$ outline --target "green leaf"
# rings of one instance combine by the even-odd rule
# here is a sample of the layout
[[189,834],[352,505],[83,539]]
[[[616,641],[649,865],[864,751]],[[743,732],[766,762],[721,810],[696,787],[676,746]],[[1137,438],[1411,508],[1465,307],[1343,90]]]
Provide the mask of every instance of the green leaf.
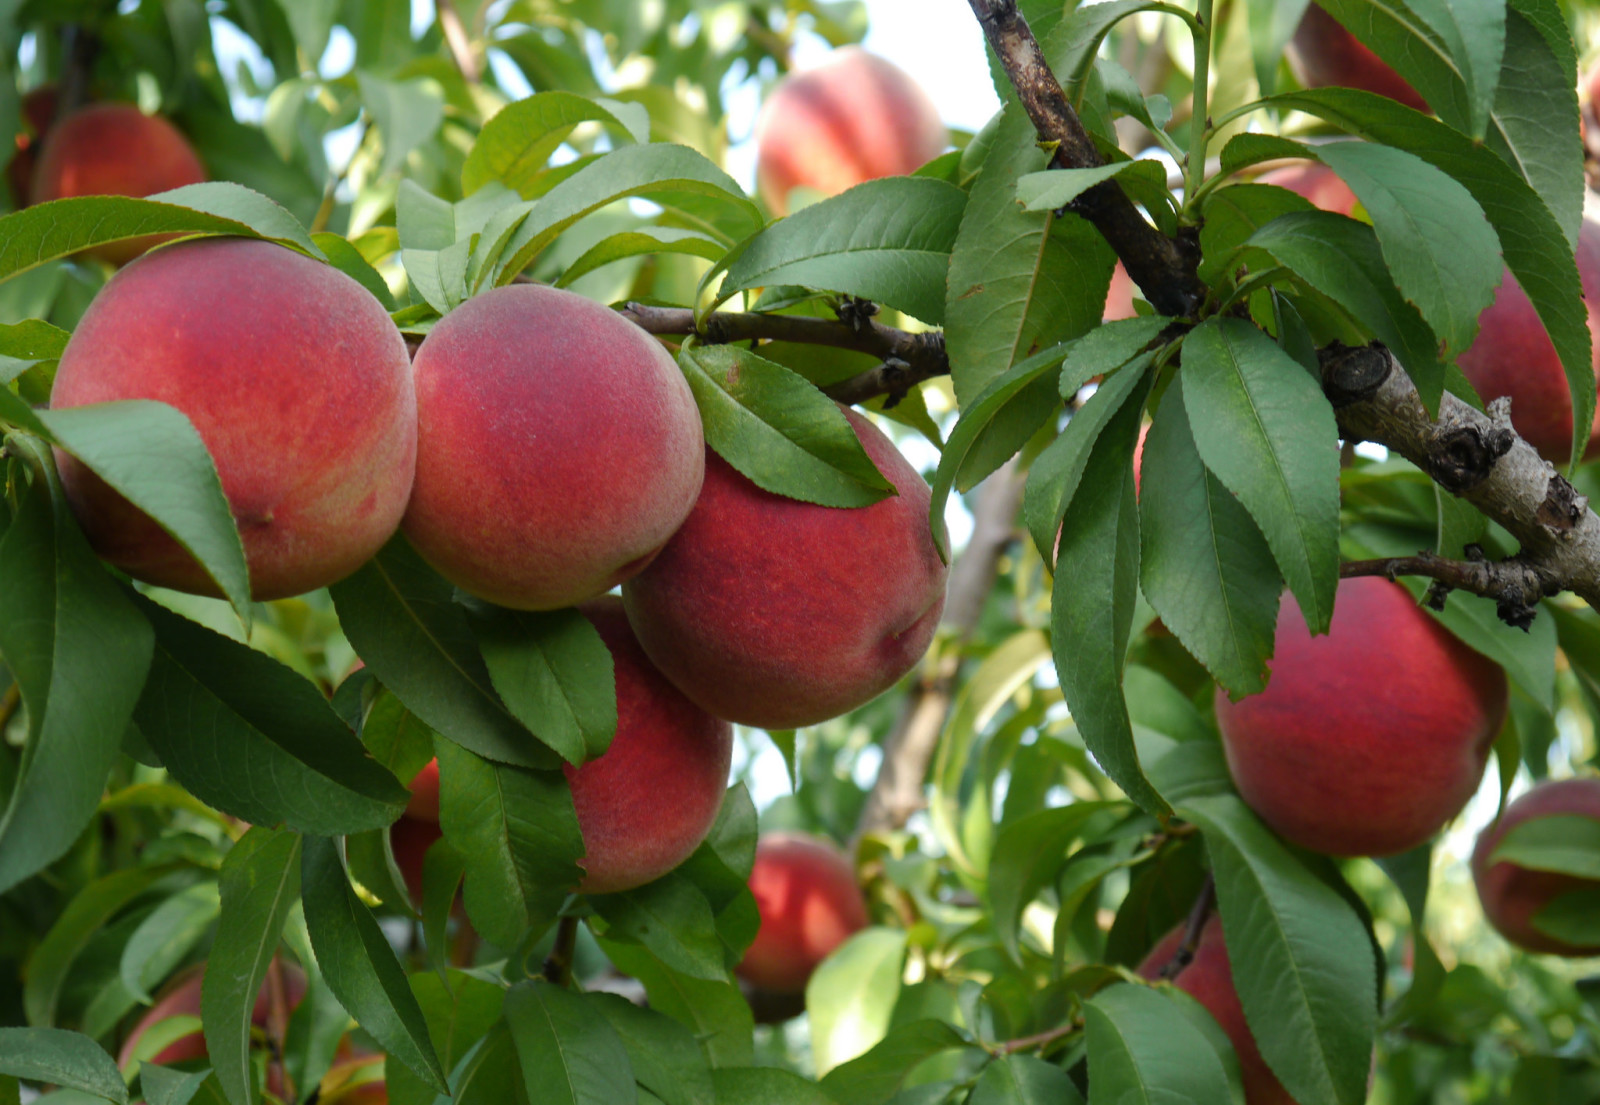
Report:
[[723,244],[701,231],[663,227],[642,227],[636,230],[614,234],[597,243],[565,268],[555,283],[555,287],[569,287],[582,276],[614,262],[636,256],[670,253],[699,257],[711,261],[718,261],[728,252]]
[[1038,148],[1036,131],[1019,104],[1009,104],[963,214],[948,268],[948,297],[945,305],[946,339],[953,385],[963,408],[972,403],[990,383],[1017,362],[1053,344],[1084,334],[1100,322],[1115,257],[1097,231],[1078,217],[1026,212],[1016,202],[1017,181],[1024,175],[1045,169],[1050,156]]
[[865,1053],[829,1070],[822,1081],[823,1089],[842,1105],[884,1105],[902,1088],[911,1072],[924,1061],[946,1051],[968,1048],[970,1044],[953,1026],[940,1020],[922,1019],[897,1026]]
[[67,409],[36,412],[55,441],[166,530],[194,557],[230,601],[246,628],[250,625],[250,583],[241,538],[209,452],[187,416],[167,404],[146,400],[128,400]]
[[1550,815],[1525,821],[1511,828],[1498,844],[1490,858],[1489,863],[1510,862],[1529,869],[1564,874],[1583,879],[1600,880],[1600,820],[1579,815]]
[[602,938],[598,942],[612,964],[622,973],[637,978],[645,986],[651,1008],[664,1013],[687,1027],[697,1038],[706,1057],[713,1067],[747,1066],[754,1061],[752,1042],[753,1020],[750,1007],[737,986],[730,981],[699,979],[671,970],[642,945],[620,943]]
[[1384,1026],[1405,1024],[1434,1000],[1445,980],[1446,972],[1428,936],[1426,925],[1427,904],[1433,851],[1431,842],[1397,856],[1383,857],[1376,860],[1400,891],[1406,903],[1411,920],[1410,933],[1413,951],[1412,985],[1385,1013]]
[[852,935],[815,969],[806,987],[806,998],[816,1070],[821,1075],[869,1050],[887,1034],[893,1009],[899,995],[907,948],[907,933],[896,929],[870,927]]
[[217,182],[185,186],[147,199],[92,195],[37,204],[0,218],[0,281],[37,266],[99,244],[154,234],[194,233],[265,238],[296,246],[315,258],[321,255],[294,216],[267,197],[235,183]]
[[1056,572],[1052,595],[1052,648],[1065,700],[1084,743],[1106,773],[1137,804],[1158,816],[1168,811],[1166,803],[1144,777],[1121,684],[1137,589],[1139,569],[1139,522],[1133,483],[1132,461],[1149,375],[1142,372],[1143,382],[1122,404],[1095,440],[1062,521],[1057,565],[1070,565],[1073,570]]
[[593,99],[567,91],[551,90],[508,104],[485,123],[462,167],[462,190],[469,196],[489,181],[497,181],[529,198],[534,198],[532,183],[545,169],[550,157],[581,122],[594,121],[605,124],[612,133],[642,144],[648,141],[649,120],[647,111],[640,105]]
[[1226,1102],[1231,1099],[1226,1073],[1208,1039],[1173,1002],[1155,990],[1129,983],[1106,988],[1084,1004],[1090,1082],[1096,1100]]
[[895,494],[894,487],[875,467],[840,407],[796,372],[735,345],[686,345],[677,358],[699,406],[708,445],[763,490],[795,499],[835,507],[861,507]]
[[294,36],[295,43],[313,64],[321,59],[326,49],[334,22],[338,14],[339,0],[277,0]]
[[[426,1017],[431,1040],[444,1068],[451,1071],[450,1085],[457,1090],[467,1080],[463,1062],[482,1041],[479,1056],[485,1048],[491,1053],[483,1058],[484,1077],[498,1065],[516,1070],[514,1051],[508,1033],[504,1039],[504,1050],[512,1055],[509,1065],[495,1057],[499,1049],[492,1034],[505,1034],[505,1025],[501,1017],[506,990],[498,981],[488,981],[452,968],[443,980],[435,974],[417,973],[410,976],[411,989]],[[432,1105],[436,1093],[402,1065],[390,1064],[385,1072],[391,1105]],[[520,1077],[500,1085],[520,1085]]]
[[0,1073],[77,1090],[123,1105],[128,1101],[127,1090],[112,1058],[93,1040],[79,1033],[49,1028],[0,1028]]
[[530,928],[547,926],[582,875],[576,864],[584,848],[569,788],[559,773],[527,770],[493,764],[449,742],[436,743],[440,766],[440,823],[446,837],[465,861],[466,878],[464,899],[469,916],[486,937],[501,947],[515,947]]
[[968,1099],[967,1105],[1083,1105],[1083,1098],[1064,1070],[1031,1055],[1013,1053],[999,1057],[987,1066]]
[[156,629],[156,652],[134,718],[170,773],[197,797],[221,811],[256,825],[284,824],[300,832],[341,834],[385,827],[399,816],[410,794],[390,772],[374,761],[312,682],[272,658],[203,627],[137,595],[134,601]]
[[1250,237],[1247,245],[1264,250],[1314,288],[1345,308],[1358,322],[1393,351],[1417,387],[1430,412],[1436,412],[1444,386],[1444,371],[1432,329],[1401,295],[1384,263],[1376,235],[1369,226],[1331,212],[1296,212],[1276,218]]
[[168,977],[181,963],[218,918],[220,905],[217,884],[208,881],[195,884],[175,894],[153,910],[136,928],[123,946],[119,967],[120,981],[130,997],[146,1005],[153,1002],[149,989]]
[[434,572],[399,534],[366,565],[330,589],[343,631],[364,661],[412,713],[443,736],[491,760],[534,768],[551,769],[561,761],[512,716],[494,691],[491,678],[474,639],[465,609],[454,601],[454,587]]
[[608,1022],[585,998],[540,979],[514,986],[505,997],[505,1016],[512,1032],[530,1101],[560,1105],[624,1105],[637,1099],[631,1062],[621,1038]]
[[714,1089],[711,1073],[691,1033],[680,1023],[658,1012],[640,1007],[616,995],[596,993],[587,998],[589,1006],[605,1018],[623,1041],[628,1053],[636,1080],[668,1105],[711,1105],[718,1095]]
[[1452,357],[1468,347],[1476,333],[1478,316],[1491,302],[1502,275],[1499,240],[1470,191],[1445,173],[1409,151],[1367,142],[1337,142],[1318,146],[1316,155],[1348,184],[1370,216],[1386,263],[1400,292],[1414,305],[1444,344],[1445,355]]
[[1533,929],[1545,935],[1582,948],[1600,947],[1600,887],[1580,887],[1554,897],[1531,918]]
[[820,288],[878,301],[936,326],[945,320],[944,279],[968,195],[950,183],[928,178],[895,177],[869,181],[803,209],[771,225],[743,244],[729,265],[719,293],[719,301],[742,289],[783,284]]
[[1575,209],[1569,227],[1555,216],[1543,197],[1550,192],[1536,189],[1500,157],[1451,128],[1375,94],[1345,89],[1325,89],[1274,97],[1271,103],[1281,108],[1306,111],[1370,141],[1405,147],[1452,176],[1472,193],[1497,233],[1505,261],[1543,320],[1566,371],[1574,406],[1574,456],[1581,455],[1591,427],[1596,398],[1587,317],[1573,255],[1578,220]]
[[545,193],[505,246],[502,260],[494,268],[493,283],[503,286],[528,267],[561,232],[588,214],[618,200],[637,196],[663,206],[688,228],[699,229],[732,245],[727,228],[736,228],[744,236],[761,225],[760,212],[729,175],[697,151],[669,143],[619,148],[578,170]]
[[256,1080],[250,1053],[253,1010],[278,945],[288,913],[300,894],[302,838],[298,834],[253,827],[234,845],[223,862],[220,879],[222,913],[203,982],[201,1012],[209,1058],[220,1084],[231,1100],[246,1105],[254,1100],[253,1089]]
[[1338,572],[1338,434],[1333,412],[1317,383],[1271,339],[1241,319],[1211,319],[1192,332],[1184,344],[1184,399],[1198,452],[1208,470],[1245,506],[1260,528],[1313,633],[1325,632],[1330,621]]
[[839,1105],[836,1101],[815,1083],[782,1068],[770,1067],[724,1068],[713,1072],[716,1100],[723,1105]]
[[447,1092],[446,1080],[431,1042],[426,1021],[401,966],[372,913],[354,896],[334,841],[320,837],[308,837],[303,845],[301,882],[306,921],[318,964],[331,991],[362,1027],[381,1045],[391,1060],[398,1060],[440,1093]]
[[1084,192],[1098,184],[1132,171],[1145,178],[1150,186],[1165,189],[1167,177],[1166,167],[1153,159],[1115,162],[1093,168],[1071,169],[1053,169],[1024,175],[1017,180],[1016,199],[1027,212],[1045,212],[1064,207]]
[[1003,826],[996,840],[987,880],[987,891],[993,914],[994,927],[1010,955],[1020,963],[1021,953],[1018,937],[1023,910],[1044,887],[1051,884],[1066,860],[1068,846],[1083,833],[1085,822],[1108,807],[1107,803],[1078,801],[1066,806],[1048,808],[1018,817]]
[[727,972],[710,905],[700,888],[678,872],[671,872],[637,889],[612,894],[591,896],[590,903],[605,922],[608,939],[642,944],[672,971],[691,977],[712,980],[727,979]]
[[67,852],[92,819],[117,756],[150,663],[154,635],[98,562],[73,520],[52,478],[38,476],[0,540],[0,649],[27,712],[27,736],[0,820],[0,892],[39,872]]
[[0,324],[0,384],[8,383],[36,365],[49,365],[58,360],[70,336],[68,332],[40,319],[27,319],[14,324]]
[[[1552,618],[1537,618],[1526,631],[1515,631],[1499,619],[1494,599],[1460,592],[1452,594],[1443,611],[1427,611],[1463,642],[1501,666],[1510,680],[1546,713],[1553,715],[1555,710],[1557,632]],[[1426,580],[1409,578],[1404,582],[1420,600],[1426,591]]]
[[379,173],[388,174],[399,170],[412,150],[432,137],[438,130],[444,118],[443,94],[437,83],[429,78],[418,78],[402,81],[387,80],[359,70],[355,74],[362,103],[382,141],[383,157]]
[[470,622],[492,682],[510,711],[542,741],[575,767],[606,752],[617,727],[617,702],[612,658],[592,624],[575,609],[542,612],[517,611],[479,603],[467,606]]
[[1288,45],[1310,0],[1247,0],[1252,58],[1259,88],[1263,94],[1271,95],[1276,89],[1279,70]]
[[313,240],[328,259],[329,263],[357,281],[379,301],[387,311],[395,311],[397,306],[387,283],[355,246],[342,236],[327,232],[317,232],[312,235]]
[[1266,662],[1273,652],[1277,615],[1283,582],[1266,541],[1248,513],[1220,481],[1204,467],[1194,442],[1184,398],[1184,377],[1181,373],[1169,388],[1146,440],[1141,460],[1140,511],[1142,556],[1141,578],[1144,594],[1166,625],[1224,688],[1236,697],[1256,693],[1266,686]]
[[141,1091],[149,1105],[189,1105],[200,1091],[202,1087],[212,1076],[210,1070],[185,1074],[151,1063],[146,1062],[139,1065]]
[[[1226,944],[1240,951],[1230,959],[1235,984],[1247,1021],[1268,1064],[1296,1101],[1311,1105],[1356,1105],[1365,1099],[1376,1018],[1375,958],[1363,921],[1339,893],[1310,870],[1231,793],[1190,796],[1179,804],[1178,813],[1201,827],[1212,861]],[[1206,749],[1219,761],[1220,749]]]

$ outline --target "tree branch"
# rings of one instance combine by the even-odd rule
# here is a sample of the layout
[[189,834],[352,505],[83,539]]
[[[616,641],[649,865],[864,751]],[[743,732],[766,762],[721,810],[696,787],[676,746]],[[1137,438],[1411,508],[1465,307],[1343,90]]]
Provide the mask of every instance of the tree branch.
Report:
[[550,952],[543,965],[541,973],[546,980],[558,986],[567,987],[571,979],[579,919],[575,916],[562,916],[558,922],[557,932]]
[[[766,340],[832,346],[880,357],[882,365],[822,389],[827,395],[849,405],[887,393],[897,401],[916,385],[950,371],[942,331],[912,333],[887,326],[857,314],[855,322],[810,317],[738,312],[713,312],[697,337],[709,345],[754,340]],[[648,332],[660,336],[697,334],[693,310],[685,308],[664,308],[629,302],[620,314]]]
[[453,0],[435,0],[437,17],[450,54],[463,79],[470,85],[480,83],[482,76],[481,62],[472,47],[469,36],[461,18],[454,6]]
[[1447,392],[1440,401],[1438,419],[1430,418],[1412,381],[1387,349],[1380,344],[1352,348],[1336,344],[1320,352],[1323,388],[1336,410],[1341,435],[1350,441],[1375,441],[1416,464],[1441,487],[1470,503],[1510,532],[1521,549],[1498,578],[1509,588],[1518,587],[1521,601],[1530,606],[1540,597],[1568,590],[1600,609],[1600,519],[1583,496],[1511,428],[1509,399],[1492,402],[1486,415]]
[[1161,969],[1158,978],[1168,981],[1175,979],[1183,970],[1193,962],[1204,928],[1216,903],[1214,875],[1208,873],[1186,921],[1183,938],[1172,957]]
[[850,850],[863,835],[900,829],[924,803],[923,785],[950,707],[963,644],[976,629],[987,598],[994,585],[1002,555],[1015,537],[1015,518],[1020,507],[1025,480],[1013,459],[986,479],[976,506],[972,536],[952,569],[942,624],[954,630],[954,640],[947,642],[934,673],[914,687],[884,745],[883,759],[873,788],[860,815]]
[[[1206,288],[1197,275],[1200,256],[1197,230],[1189,227],[1177,239],[1164,236],[1141,215],[1120,185],[1113,179],[1086,190],[1068,206],[1094,225],[1121,259],[1130,277],[1161,314],[1179,318],[1193,316],[1206,297]],[[1056,145],[1052,166],[1060,168],[1093,168],[1105,162],[1059,84],[1015,0],[967,0],[1041,138]]]
[[1447,559],[1423,550],[1414,556],[1348,562],[1341,564],[1340,577],[1380,576],[1393,580],[1402,575],[1422,576],[1435,580],[1424,601],[1435,609],[1443,609],[1446,597],[1451,590],[1462,590],[1496,600],[1498,616],[1508,624],[1526,630],[1532,623],[1540,599],[1544,597],[1543,582],[1537,570],[1517,556],[1494,563],[1482,558],[1480,549],[1478,558],[1470,558],[1475,546],[1469,546],[1469,559],[1465,561]]

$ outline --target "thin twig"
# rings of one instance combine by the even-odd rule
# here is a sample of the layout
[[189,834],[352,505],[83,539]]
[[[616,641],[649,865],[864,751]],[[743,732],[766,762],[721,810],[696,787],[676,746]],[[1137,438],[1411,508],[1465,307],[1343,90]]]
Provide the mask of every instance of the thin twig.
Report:
[[481,64],[471,44],[469,36],[461,18],[454,6],[453,0],[435,0],[438,20],[449,52],[462,77],[469,85],[480,83],[482,76]]
[[565,987],[570,984],[579,919],[574,916],[562,916],[559,921],[556,935],[551,951],[545,961],[541,973],[546,980],[556,985]]
[[989,1048],[992,1055],[1001,1056],[1035,1048],[1040,1048],[1076,1032],[1083,1028],[1083,1022],[1075,1018],[1055,1028],[1031,1035],[996,1044]]
[[1435,609],[1442,609],[1449,590],[1461,590],[1496,600],[1499,617],[1508,624],[1525,630],[1530,626],[1537,611],[1537,604],[1544,596],[1544,583],[1537,569],[1515,557],[1496,562],[1483,559],[1453,560],[1423,550],[1414,556],[1345,562],[1341,564],[1340,577],[1379,576],[1393,580],[1402,575],[1427,577],[1435,580],[1425,601]]
[[1204,928],[1215,906],[1216,898],[1214,877],[1208,872],[1186,921],[1183,938],[1170,960],[1162,968],[1158,976],[1163,980],[1173,980],[1192,963],[1200,943]]

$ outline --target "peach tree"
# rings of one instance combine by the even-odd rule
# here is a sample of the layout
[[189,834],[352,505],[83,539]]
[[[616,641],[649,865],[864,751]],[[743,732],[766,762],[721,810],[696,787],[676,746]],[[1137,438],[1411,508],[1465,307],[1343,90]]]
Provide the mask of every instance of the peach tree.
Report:
[[[1593,102],[1576,88],[1600,18],[1576,0],[967,0],[966,46],[986,49],[1000,110],[929,161],[832,194],[752,195],[729,172],[730,147],[805,44],[847,48],[867,33],[865,5],[844,0],[442,0],[419,6],[332,0],[0,2],[0,119],[10,204],[0,241],[0,1102],[561,1103],[565,1105],[997,1105],[1040,1102],[1588,1102],[1600,1097],[1600,986],[1583,961],[1600,950],[1600,517],[1590,508],[1597,369],[1584,212]],[[821,960],[800,994],[773,994],[734,973],[771,907],[750,892],[758,833],[801,829],[845,843],[870,919]],[[261,533],[298,524],[299,508],[245,506],[241,480],[338,486],[312,575],[278,575]],[[107,397],[78,380],[87,362],[129,364],[239,409],[220,430],[177,399]],[[485,584],[450,558],[476,539],[505,562],[586,556],[582,585]],[[674,711],[702,720],[714,752],[632,753],[641,718]],[[388,358],[394,438],[357,455],[375,399],[341,390],[357,367]],[[86,106],[138,103],[72,155],[50,146]],[[895,108],[860,95],[830,116],[835,140],[864,118],[895,142]],[[432,450],[474,456],[431,484],[426,540],[410,493]],[[703,434],[665,460],[645,438],[669,406]],[[1480,844],[1469,873],[1460,815],[1485,822],[1531,779],[1539,784]],[[174,127],[207,179],[161,177]],[[140,299],[132,289],[197,257],[228,258]],[[480,323],[493,304],[539,302],[543,323]],[[169,339],[216,333],[182,364]],[[605,376],[627,346],[650,371]],[[645,874],[596,880],[605,854]],[[584,544],[613,524],[645,543]],[[549,375],[495,392],[527,363]]]

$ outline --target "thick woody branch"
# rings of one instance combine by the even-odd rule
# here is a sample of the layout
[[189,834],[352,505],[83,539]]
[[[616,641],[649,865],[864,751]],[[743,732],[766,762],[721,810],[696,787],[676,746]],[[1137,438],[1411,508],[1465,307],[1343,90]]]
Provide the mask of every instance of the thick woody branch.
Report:
[[1527,629],[1535,616],[1538,602],[1545,596],[1543,580],[1537,568],[1526,563],[1518,556],[1494,563],[1485,559],[1453,560],[1423,551],[1414,556],[1348,562],[1341,564],[1341,579],[1362,576],[1380,576],[1393,580],[1402,575],[1428,577],[1434,581],[1424,601],[1436,609],[1442,609],[1449,590],[1461,590],[1494,599],[1500,619],[1518,628]]
[[977,628],[986,600],[995,583],[1001,557],[1013,540],[1025,481],[1013,459],[987,478],[975,508],[973,535],[952,569],[943,618],[944,626],[954,630],[955,639],[946,643],[935,670],[914,688],[884,746],[882,765],[858,821],[854,837],[899,829],[925,804],[923,787],[950,706],[961,657],[961,646]]
[[[704,330],[698,332],[699,340],[710,345],[755,340],[766,340],[831,346],[876,356],[883,361],[878,367],[822,389],[833,398],[849,405],[886,394],[897,400],[919,383],[950,372],[942,332],[913,333],[885,326],[868,317],[857,315],[852,322],[820,318],[736,312],[713,312],[706,320]],[[662,308],[630,302],[620,314],[650,333],[662,336],[697,334],[693,310],[682,308]]]
[[[1196,274],[1200,257],[1196,231],[1179,238],[1167,238],[1144,218],[1117,182],[1108,180],[1082,193],[1069,207],[1093,224],[1120,257],[1130,277],[1160,313],[1179,318],[1192,316],[1204,301],[1207,290]],[[1056,145],[1052,165],[1059,168],[1093,168],[1104,162],[1054,74],[1015,0],[968,0],[971,7],[1042,140]]]
[[1183,938],[1172,957],[1161,969],[1159,978],[1170,981],[1175,978],[1192,963],[1198,949],[1205,925],[1215,907],[1216,897],[1214,877],[1208,873],[1186,921]]
[[1504,569],[1502,582],[1534,597],[1569,590],[1600,609],[1600,520],[1585,498],[1511,428],[1509,399],[1496,400],[1484,414],[1448,393],[1441,398],[1438,419],[1430,418],[1412,382],[1388,350],[1379,344],[1352,348],[1336,344],[1320,352],[1323,388],[1336,410],[1341,436],[1351,441],[1373,441],[1413,462],[1446,490],[1468,502],[1509,531],[1521,546],[1517,557]]

